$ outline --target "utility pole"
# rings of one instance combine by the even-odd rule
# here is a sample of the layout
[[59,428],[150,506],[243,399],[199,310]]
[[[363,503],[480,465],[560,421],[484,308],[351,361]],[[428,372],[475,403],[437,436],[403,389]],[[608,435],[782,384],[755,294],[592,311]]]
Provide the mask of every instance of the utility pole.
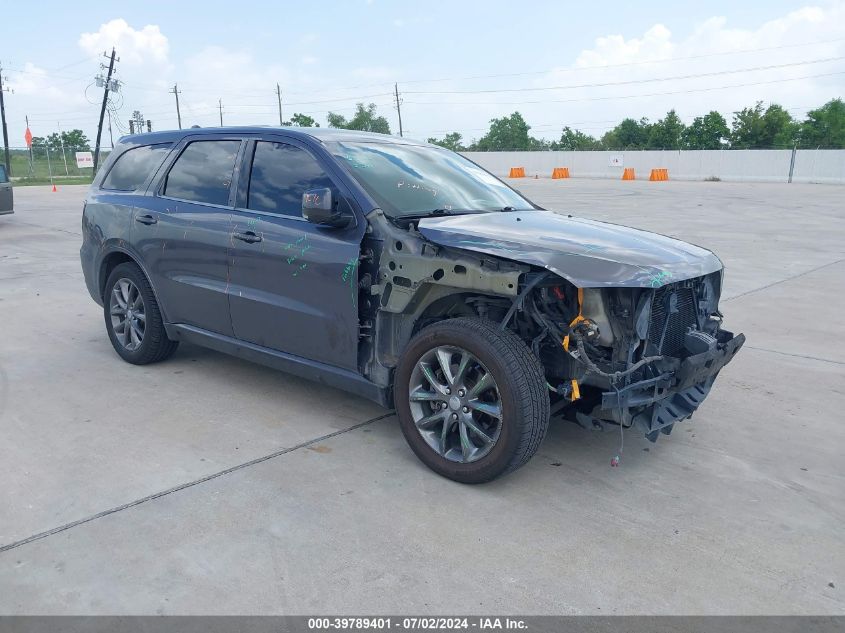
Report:
[[9,87],[4,89],[3,85],[2,66],[0,66],[0,120],[2,120],[2,129],[4,149],[4,154],[5,168],[7,176],[11,176],[9,147],[7,126],[5,112],[4,95],[4,91],[10,91]]
[[[114,65],[116,60],[114,47],[111,53],[107,76],[104,85],[104,92],[99,120],[93,160],[93,174],[96,175],[97,171],[102,131],[103,123],[106,110],[109,92],[111,85],[111,80],[114,69]],[[105,52],[103,57],[109,57]]]
[[66,176],[69,176],[69,172],[66,157],[65,148],[63,140],[63,133],[61,129],[61,126],[59,122],[57,122],[57,126],[59,134],[60,145],[62,153],[63,160],[66,173]]
[[48,170],[51,185],[55,188],[55,183],[53,178],[53,174],[51,164],[49,150],[49,145],[47,144],[46,139],[44,144],[47,158]]
[[110,139],[110,144],[112,151],[114,148],[114,146],[112,128],[111,111],[107,110],[108,120],[108,128]]
[[401,114],[401,102],[398,91],[398,83],[395,83],[395,96],[396,108],[398,113],[399,127],[399,132],[401,138],[403,135],[403,130]]
[[218,103],[220,122],[220,124],[221,128],[223,126],[222,107],[222,98],[219,98]]
[[789,168],[788,183],[792,183],[796,156],[797,150],[797,140],[794,140],[793,147],[791,153],[790,167]]
[[178,126],[180,130],[182,129],[180,109],[179,98],[178,84],[174,84],[173,90],[169,91],[175,95],[175,97],[177,114]]
[[276,87],[277,97],[278,101],[279,119],[280,126],[284,125],[282,112],[282,108],[281,93],[279,84],[277,82]]

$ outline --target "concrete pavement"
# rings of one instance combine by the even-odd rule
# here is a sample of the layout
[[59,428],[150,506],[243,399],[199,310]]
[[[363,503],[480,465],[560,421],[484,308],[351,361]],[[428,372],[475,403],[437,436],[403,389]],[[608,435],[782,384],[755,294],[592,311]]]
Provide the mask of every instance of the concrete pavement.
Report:
[[621,446],[618,433],[589,433],[569,424],[555,424],[537,456],[523,470],[489,485],[468,487],[437,477],[419,463],[405,444],[393,416],[354,396],[196,347],[183,346],[170,362],[138,368],[119,361],[106,338],[101,311],[88,297],[78,265],[82,187],[16,189],[17,214],[0,218],[0,572],[0,613],[80,614],[419,613],[630,614],[844,614],[842,529],[845,513],[843,470],[845,349],[841,337],[845,300],[843,186],[571,180],[513,181],[540,205],[665,233],[712,248],[728,266],[723,304],[727,328],[747,333],[749,343],[721,376],[700,412],[654,444],[626,432],[620,469],[608,465]]

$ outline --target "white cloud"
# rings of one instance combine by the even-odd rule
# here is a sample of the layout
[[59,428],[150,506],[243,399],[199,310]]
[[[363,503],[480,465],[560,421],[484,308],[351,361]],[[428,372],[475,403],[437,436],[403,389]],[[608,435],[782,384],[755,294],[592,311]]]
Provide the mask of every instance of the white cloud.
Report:
[[[841,0],[797,9],[770,20],[738,28],[730,18],[714,16],[700,22],[656,20],[641,30],[596,31],[592,45],[574,51],[565,39],[549,44],[550,54],[526,56],[520,70],[530,74],[424,83],[409,80],[503,73],[492,60],[480,71],[457,60],[437,71],[434,64],[398,56],[386,65],[370,65],[367,47],[347,56],[335,56],[322,31],[303,31],[285,54],[267,54],[253,41],[236,48],[209,46],[175,59],[168,45],[179,33],[163,33],[158,26],[115,19],[69,40],[92,58],[79,67],[48,69],[21,60],[9,70],[9,84],[17,91],[6,102],[13,137],[20,137],[25,113],[40,126],[32,130],[41,135],[46,127],[79,125],[91,136],[98,117],[101,93],[92,83],[104,51],[116,46],[120,60],[117,77],[126,83],[114,102],[123,104],[119,115],[123,125],[133,109],[140,109],[158,130],[176,126],[175,100],[169,90],[178,81],[183,124],[216,125],[219,121],[217,97],[223,97],[224,123],[273,123],[279,119],[274,86],[281,85],[285,118],[294,112],[309,113],[323,123],[327,109],[349,114],[357,101],[374,102],[395,127],[396,121],[390,93],[396,80],[403,98],[403,124],[413,137],[442,136],[445,131],[459,131],[469,140],[485,133],[489,119],[520,110],[537,136],[556,138],[565,124],[598,136],[626,116],[659,119],[672,107],[687,121],[714,108],[730,119],[733,111],[760,101],[780,103],[800,118],[805,110],[845,94],[845,74],[784,82],[780,80],[843,71],[842,61],[699,78],[656,82],[643,82],[647,79],[780,64],[845,55],[845,2]],[[412,94],[416,91],[512,89],[622,82],[642,82],[615,86],[473,94]],[[398,13],[394,34],[409,42],[428,18]],[[530,50],[533,33],[515,33],[509,47]],[[394,16],[376,4],[392,31]],[[557,59],[558,67],[543,73],[549,59]],[[726,85],[756,83],[760,85],[719,89]]]
[[[730,122],[733,112],[758,101],[780,103],[799,119],[809,110],[845,93],[845,75],[829,75],[844,70],[842,60],[685,79],[649,81],[655,79],[789,64],[845,56],[845,2],[836,2],[820,7],[804,7],[753,28],[735,28],[726,17],[715,16],[693,26],[686,35],[678,35],[671,24],[657,23],[639,34],[609,34],[596,37],[592,46],[577,53],[571,63],[533,77],[488,79],[481,82],[453,82],[426,85],[433,90],[467,90],[494,88],[569,86],[565,89],[465,95],[429,95],[412,99],[431,103],[442,99],[443,106],[409,107],[408,124],[425,136],[431,130],[466,130],[466,138],[482,136],[487,118],[505,116],[518,109],[532,126],[532,134],[556,139],[562,126],[572,126],[598,137],[624,117],[660,119],[673,107],[686,122],[711,110],[720,111]],[[424,116],[428,121],[423,125],[413,123]]]
[[579,67],[588,67],[627,63],[634,59],[666,59],[672,57],[675,46],[671,41],[672,35],[668,28],[662,24],[655,24],[640,38],[632,38],[627,40],[621,35],[612,35],[596,38],[595,48],[582,51],[576,59],[574,66]]
[[162,34],[158,26],[154,25],[147,25],[139,30],[134,29],[123,19],[115,19],[101,25],[98,31],[91,33],[83,33],[80,37],[78,44],[83,50],[92,55],[96,55],[115,47],[122,63],[129,64],[141,64],[147,62],[165,63],[168,61],[169,45],[167,37]]

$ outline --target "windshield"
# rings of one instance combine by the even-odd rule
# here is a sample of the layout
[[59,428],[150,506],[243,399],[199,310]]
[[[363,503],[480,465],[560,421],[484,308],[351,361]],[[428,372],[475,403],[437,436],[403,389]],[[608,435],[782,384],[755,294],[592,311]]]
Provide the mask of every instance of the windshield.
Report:
[[446,149],[393,143],[373,143],[336,142],[327,144],[330,151],[346,165],[363,187],[387,214],[394,217],[425,215],[436,213],[451,213],[533,209],[532,204],[500,181],[460,155]]

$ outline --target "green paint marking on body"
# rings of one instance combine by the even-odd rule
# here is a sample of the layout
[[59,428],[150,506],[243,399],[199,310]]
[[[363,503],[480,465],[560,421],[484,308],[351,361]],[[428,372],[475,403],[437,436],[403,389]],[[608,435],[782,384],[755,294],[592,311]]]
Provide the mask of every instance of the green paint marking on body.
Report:
[[354,307],[357,303],[357,275],[354,274],[358,264],[358,256],[350,259],[345,266],[341,274],[341,278],[344,283],[349,282],[351,293],[351,299]]

